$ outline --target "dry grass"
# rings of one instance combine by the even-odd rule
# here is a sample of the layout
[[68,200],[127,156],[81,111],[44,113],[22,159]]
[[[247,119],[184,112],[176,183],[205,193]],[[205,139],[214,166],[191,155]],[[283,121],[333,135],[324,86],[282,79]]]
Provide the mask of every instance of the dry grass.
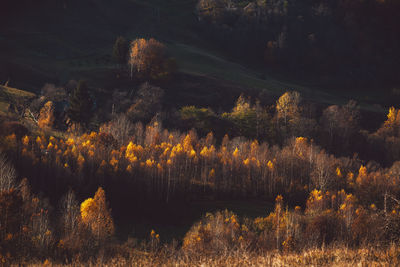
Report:
[[35,94],[30,92],[10,87],[8,87],[0,85],[0,115],[6,115],[8,111],[9,106],[11,102],[15,102],[19,100],[23,100],[28,101],[36,96],[35,95]]
[[0,92],[3,93],[4,93],[12,97],[32,98],[35,97],[35,94],[27,91],[22,90],[15,88],[5,86],[1,86],[0,84]]
[[129,257],[116,257],[109,260],[105,261],[100,257],[95,261],[83,264],[73,263],[65,265],[52,263],[48,261],[29,265],[32,266],[77,266],[81,265],[90,266],[233,266],[231,267],[239,266],[400,266],[400,247],[396,246],[392,246],[387,249],[376,249],[372,248],[358,249],[349,249],[342,247],[326,249],[311,249],[298,253],[282,253],[274,252],[258,253],[242,251],[228,253],[220,255],[207,256],[203,255],[191,255],[178,252],[170,254],[158,253],[148,253],[137,251],[132,252]]
[[1,101],[0,102],[0,115],[6,115],[9,107],[9,103]]

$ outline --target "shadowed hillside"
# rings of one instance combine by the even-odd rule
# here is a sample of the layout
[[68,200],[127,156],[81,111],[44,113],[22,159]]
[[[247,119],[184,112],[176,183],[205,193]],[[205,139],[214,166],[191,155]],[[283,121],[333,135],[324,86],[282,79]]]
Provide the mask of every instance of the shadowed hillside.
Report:
[[299,91],[310,100],[326,103],[344,103],[350,98],[360,98],[347,92],[345,98],[338,91],[324,90],[312,84],[306,86],[293,82],[277,79],[261,71],[253,71],[221,55],[211,41],[197,33],[197,18],[194,12],[197,1],[176,0],[172,1],[150,1],[118,0],[111,3],[99,0],[95,1],[76,1],[54,2],[49,8],[46,1],[33,6],[29,1],[25,3],[29,8],[14,9],[2,17],[3,23],[0,29],[0,49],[4,52],[0,53],[0,81],[10,80],[12,85],[32,91],[36,91],[47,82],[62,84],[71,79],[88,78],[100,87],[105,87],[104,75],[115,67],[111,59],[110,52],[116,36],[123,35],[128,38],[147,37],[154,37],[165,42],[171,54],[177,61],[180,72],[202,77],[212,77],[229,84],[236,84],[245,90],[249,88],[264,89],[277,96],[288,89],[294,89]]

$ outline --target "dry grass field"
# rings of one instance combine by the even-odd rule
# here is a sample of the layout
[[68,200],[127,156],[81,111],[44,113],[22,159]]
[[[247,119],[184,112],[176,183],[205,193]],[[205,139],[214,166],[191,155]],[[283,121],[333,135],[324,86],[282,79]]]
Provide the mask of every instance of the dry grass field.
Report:
[[[106,262],[100,258],[90,263],[85,263],[86,266],[167,266],[228,266],[232,267],[247,266],[350,266],[398,266],[400,263],[400,248],[397,246],[392,246],[386,249],[368,248],[356,249],[352,249],[339,246],[325,249],[311,249],[301,252],[281,253],[277,252],[259,253],[250,253],[242,251],[232,252],[220,255],[190,255],[178,252],[172,252],[162,251],[150,253],[148,252],[132,251],[128,257],[116,257]],[[47,260],[43,261],[45,262],[32,264],[28,266],[75,266],[80,265],[78,261],[64,265],[54,264]]]

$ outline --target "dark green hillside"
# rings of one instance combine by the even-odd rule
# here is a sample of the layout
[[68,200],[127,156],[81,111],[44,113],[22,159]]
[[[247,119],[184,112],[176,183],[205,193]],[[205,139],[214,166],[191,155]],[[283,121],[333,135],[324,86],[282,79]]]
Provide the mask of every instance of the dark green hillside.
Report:
[[[250,88],[265,89],[273,95],[278,95],[289,89],[299,90],[306,98],[325,103],[343,103],[349,98],[356,98],[346,93],[346,97],[341,97],[337,92],[322,90],[314,85],[302,86],[295,82],[289,82],[284,79],[276,79],[267,74],[246,68],[221,55],[210,40],[197,33],[197,18],[194,13],[196,1],[177,0],[173,1],[160,1],[118,0],[111,3],[110,1],[66,1],[65,5],[55,2],[48,6],[45,1],[36,5],[26,4],[29,8],[21,10],[14,9],[2,17],[3,22],[0,28],[0,81],[10,80],[10,84],[16,87],[36,91],[47,82],[63,84],[72,79],[88,78],[91,83],[103,88],[117,83],[111,74],[116,65],[111,62],[111,50],[116,37],[122,35],[132,39],[139,37],[154,37],[166,43],[172,56],[176,58],[180,72],[206,80],[212,78],[229,87],[233,84],[242,88],[238,91],[245,91]],[[185,95],[197,94],[198,89],[208,83],[197,83]]]

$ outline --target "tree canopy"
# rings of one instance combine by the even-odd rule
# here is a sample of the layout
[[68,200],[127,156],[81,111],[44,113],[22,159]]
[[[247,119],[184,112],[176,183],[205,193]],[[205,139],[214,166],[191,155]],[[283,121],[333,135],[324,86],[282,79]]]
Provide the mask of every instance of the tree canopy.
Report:
[[69,100],[69,106],[67,112],[69,118],[72,122],[85,124],[88,123],[92,113],[93,102],[89,93],[89,88],[85,81],[81,80],[78,85],[72,93]]
[[131,76],[132,78],[134,71],[140,76],[154,79],[158,79],[167,77],[175,71],[176,65],[175,61],[172,58],[168,57],[167,50],[164,44],[152,38],[148,40],[142,38],[133,40],[130,47],[128,65],[129,63]]

